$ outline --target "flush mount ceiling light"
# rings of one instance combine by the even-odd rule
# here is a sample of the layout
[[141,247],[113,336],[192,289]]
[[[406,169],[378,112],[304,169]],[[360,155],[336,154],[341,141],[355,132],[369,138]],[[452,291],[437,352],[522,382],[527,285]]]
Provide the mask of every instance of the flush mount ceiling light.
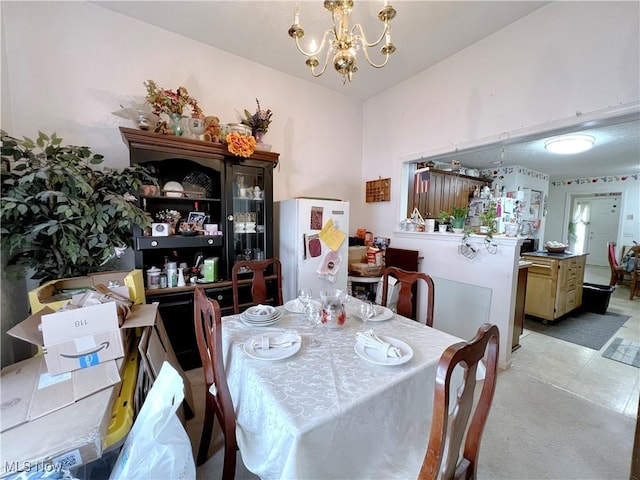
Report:
[[[382,68],[387,64],[390,55],[397,49],[391,42],[389,22],[397,15],[395,9],[385,0],[383,8],[378,12],[378,19],[383,23],[384,27],[379,37],[373,42],[367,42],[363,28],[360,24],[349,25],[350,15],[354,4],[353,0],[324,0],[324,7],[332,14],[332,27],[324,32],[320,46],[316,48],[316,43],[312,40],[308,51],[302,48],[299,40],[306,34],[299,24],[299,12],[297,3],[295,7],[294,23],[288,31],[289,36],[294,39],[298,50],[307,57],[305,64],[310,67],[313,77],[319,77],[324,73],[331,57],[336,71],[343,76],[343,84],[351,81],[353,73],[357,72],[356,52],[361,48],[367,63],[376,68]],[[369,56],[368,48],[375,47],[385,40],[380,52],[384,57],[383,63],[375,63]],[[321,70],[315,70],[321,64],[317,57],[326,45],[328,39],[329,43]]]
[[562,154],[571,154],[580,153],[591,149],[595,141],[593,136],[581,134],[577,134],[575,135],[568,135],[547,139],[545,142],[545,149],[553,153]]

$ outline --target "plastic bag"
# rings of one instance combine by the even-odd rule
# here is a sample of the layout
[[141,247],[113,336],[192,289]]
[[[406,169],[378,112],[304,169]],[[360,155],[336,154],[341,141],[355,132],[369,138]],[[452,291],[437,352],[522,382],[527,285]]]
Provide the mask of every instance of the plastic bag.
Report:
[[322,261],[317,268],[316,273],[319,278],[323,278],[333,283],[335,283],[337,279],[337,274],[340,269],[342,261],[342,256],[337,252],[333,251],[329,251],[325,256]]
[[146,398],[122,449],[109,478],[114,479],[196,479],[196,470],[190,440],[176,413],[184,398],[184,387],[182,378],[168,362],[164,362],[160,372]]

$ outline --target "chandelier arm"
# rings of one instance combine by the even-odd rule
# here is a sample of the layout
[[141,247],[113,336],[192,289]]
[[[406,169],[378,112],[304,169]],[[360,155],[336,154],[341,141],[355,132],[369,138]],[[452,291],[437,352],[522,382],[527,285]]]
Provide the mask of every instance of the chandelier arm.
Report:
[[[362,26],[358,23],[359,24],[354,24],[351,30],[352,35],[356,36],[360,39],[362,45],[367,48],[374,47],[381,43],[381,42],[389,31],[389,26],[388,22],[385,22],[385,26],[380,36],[375,42],[371,43],[368,42]],[[360,33],[356,35],[356,27]]]
[[311,70],[312,76],[317,77],[321,76],[326,70],[329,62],[329,58],[331,53],[332,53],[332,49],[328,48],[326,52],[324,63],[322,70],[318,73],[316,73],[315,68],[316,67],[311,67]]
[[386,53],[385,56],[384,63],[378,64],[372,61],[369,55],[368,48],[373,47],[379,44],[382,39],[386,34],[387,27],[378,42],[371,44],[367,43],[365,35],[360,23],[353,26],[355,32],[355,27],[359,27],[360,33],[357,37],[361,44],[363,48],[361,49],[364,54],[365,58],[370,65],[375,68],[383,68],[388,62],[391,53]]
[[370,58],[368,52],[369,51],[365,48],[361,49],[364,53],[365,58],[370,66],[371,66],[375,68],[383,68],[387,64],[390,57],[389,53],[385,54],[385,59],[383,63],[379,64],[374,63]]
[[305,51],[301,45],[300,46],[299,38],[294,38],[296,46],[300,53],[301,53],[307,57],[312,57],[317,55],[321,52],[325,45],[326,41],[328,35],[333,34],[335,35],[332,29],[329,29],[324,32],[319,48],[314,52],[309,52]]

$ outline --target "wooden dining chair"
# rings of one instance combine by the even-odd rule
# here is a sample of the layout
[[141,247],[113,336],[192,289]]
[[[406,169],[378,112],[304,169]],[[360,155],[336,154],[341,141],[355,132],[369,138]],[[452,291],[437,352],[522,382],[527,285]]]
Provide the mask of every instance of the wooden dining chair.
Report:
[[[499,347],[499,331],[496,325],[485,323],[479,329],[475,337],[468,342],[460,342],[448,347],[441,356],[437,367],[431,430],[427,451],[419,475],[418,480],[453,479],[476,479],[478,453],[483,432],[492,402],[496,384]],[[473,409],[477,366],[484,357],[486,365],[486,371],[480,396],[475,409]],[[463,370],[462,385],[456,389],[455,406],[451,406],[450,392],[452,373],[458,364]],[[465,439],[463,452],[460,446]]]
[[[264,260],[248,260],[236,262],[233,267],[232,272],[232,281],[234,308],[236,314],[240,313],[241,306],[243,310],[253,305],[268,303],[275,306],[283,305],[282,286],[281,264],[278,259],[273,258]],[[251,302],[240,302],[240,275],[246,273],[252,273],[251,288]],[[275,292],[273,288],[269,289],[267,281],[275,281]]]
[[434,283],[432,279],[429,275],[419,272],[402,270],[396,267],[386,267],[383,273],[382,286],[383,287],[381,301],[382,306],[387,306],[389,294],[389,277],[395,278],[400,284],[400,289],[397,304],[397,313],[408,318],[417,319],[417,312],[414,311],[414,296],[417,292],[417,282],[422,281],[426,282],[427,292],[427,302],[426,325],[432,327],[433,323],[434,299]]
[[629,299],[633,300],[636,295],[640,295],[640,246],[632,246],[630,250],[634,256],[633,260],[631,273],[625,270],[631,277],[630,282],[630,295]]
[[614,286],[618,284],[629,284],[631,280],[631,273],[626,271],[624,265],[619,265],[617,261],[616,254],[616,243],[612,241],[607,243],[608,252],[607,253],[608,262],[611,270],[610,286]]
[[194,293],[194,319],[197,344],[201,359],[206,389],[206,394],[203,426],[196,464],[201,465],[207,461],[214,420],[216,417],[219,422],[224,439],[224,458],[222,479],[231,480],[235,477],[236,455],[238,448],[236,438],[236,418],[230,393],[228,387],[224,368],[222,350],[222,331],[220,307],[217,301],[210,299],[200,287],[196,287]]

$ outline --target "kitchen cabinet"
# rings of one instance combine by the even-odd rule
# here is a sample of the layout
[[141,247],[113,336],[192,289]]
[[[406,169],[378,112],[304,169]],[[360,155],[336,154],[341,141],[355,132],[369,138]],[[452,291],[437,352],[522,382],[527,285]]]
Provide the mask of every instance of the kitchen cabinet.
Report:
[[558,255],[542,253],[523,253],[524,258],[531,263],[528,270],[525,304],[525,314],[543,319],[544,323],[555,320],[581,306],[582,302],[582,289],[584,278],[584,271],[586,258],[586,254],[564,254]]
[[467,207],[469,203],[469,199],[476,187],[482,188],[487,182],[479,178],[467,176],[452,172],[430,169],[428,186],[424,192],[416,194],[415,189],[410,192],[408,217],[416,206],[424,218],[437,218],[440,211],[450,211],[455,207]]
[[[227,145],[121,127],[121,134],[130,152],[130,162],[144,165],[151,169],[162,190],[156,196],[146,191],[137,198],[140,204],[158,223],[157,215],[163,210],[177,210],[181,221],[187,221],[190,215],[205,217],[205,223],[216,224],[221,235],[205,235],[201,232],[194,236],[184,236],[178,233],[166,236],[152,236],[138,228],[133,230],[135,267],[146,270],[152,267],[162,268],[168,260],[186,264],[189,271],[198,263],[200,267],[204,259],[217,257],[217,274],[214,282],[202,283],[203,279],[181,287],[145,289],[148,302],[159,301],[159,310],[181,366],[185,369],[196,368],[200,363],[193,324],[193,290],[195,285],[201,285],[210,297],[219,301],[223,315],[233,313],[233,298],[231,288],[231,270],[236,261],[248,259],[261,259],[273,257],[273,169],[277,164],[279,155],[273,152],[257,151],[247,159],[229,154]],[[241,280],[240,297],[250,297],[250,279]],[[183,193],[161,188],[168,182],[179,182],[184,189]]]

